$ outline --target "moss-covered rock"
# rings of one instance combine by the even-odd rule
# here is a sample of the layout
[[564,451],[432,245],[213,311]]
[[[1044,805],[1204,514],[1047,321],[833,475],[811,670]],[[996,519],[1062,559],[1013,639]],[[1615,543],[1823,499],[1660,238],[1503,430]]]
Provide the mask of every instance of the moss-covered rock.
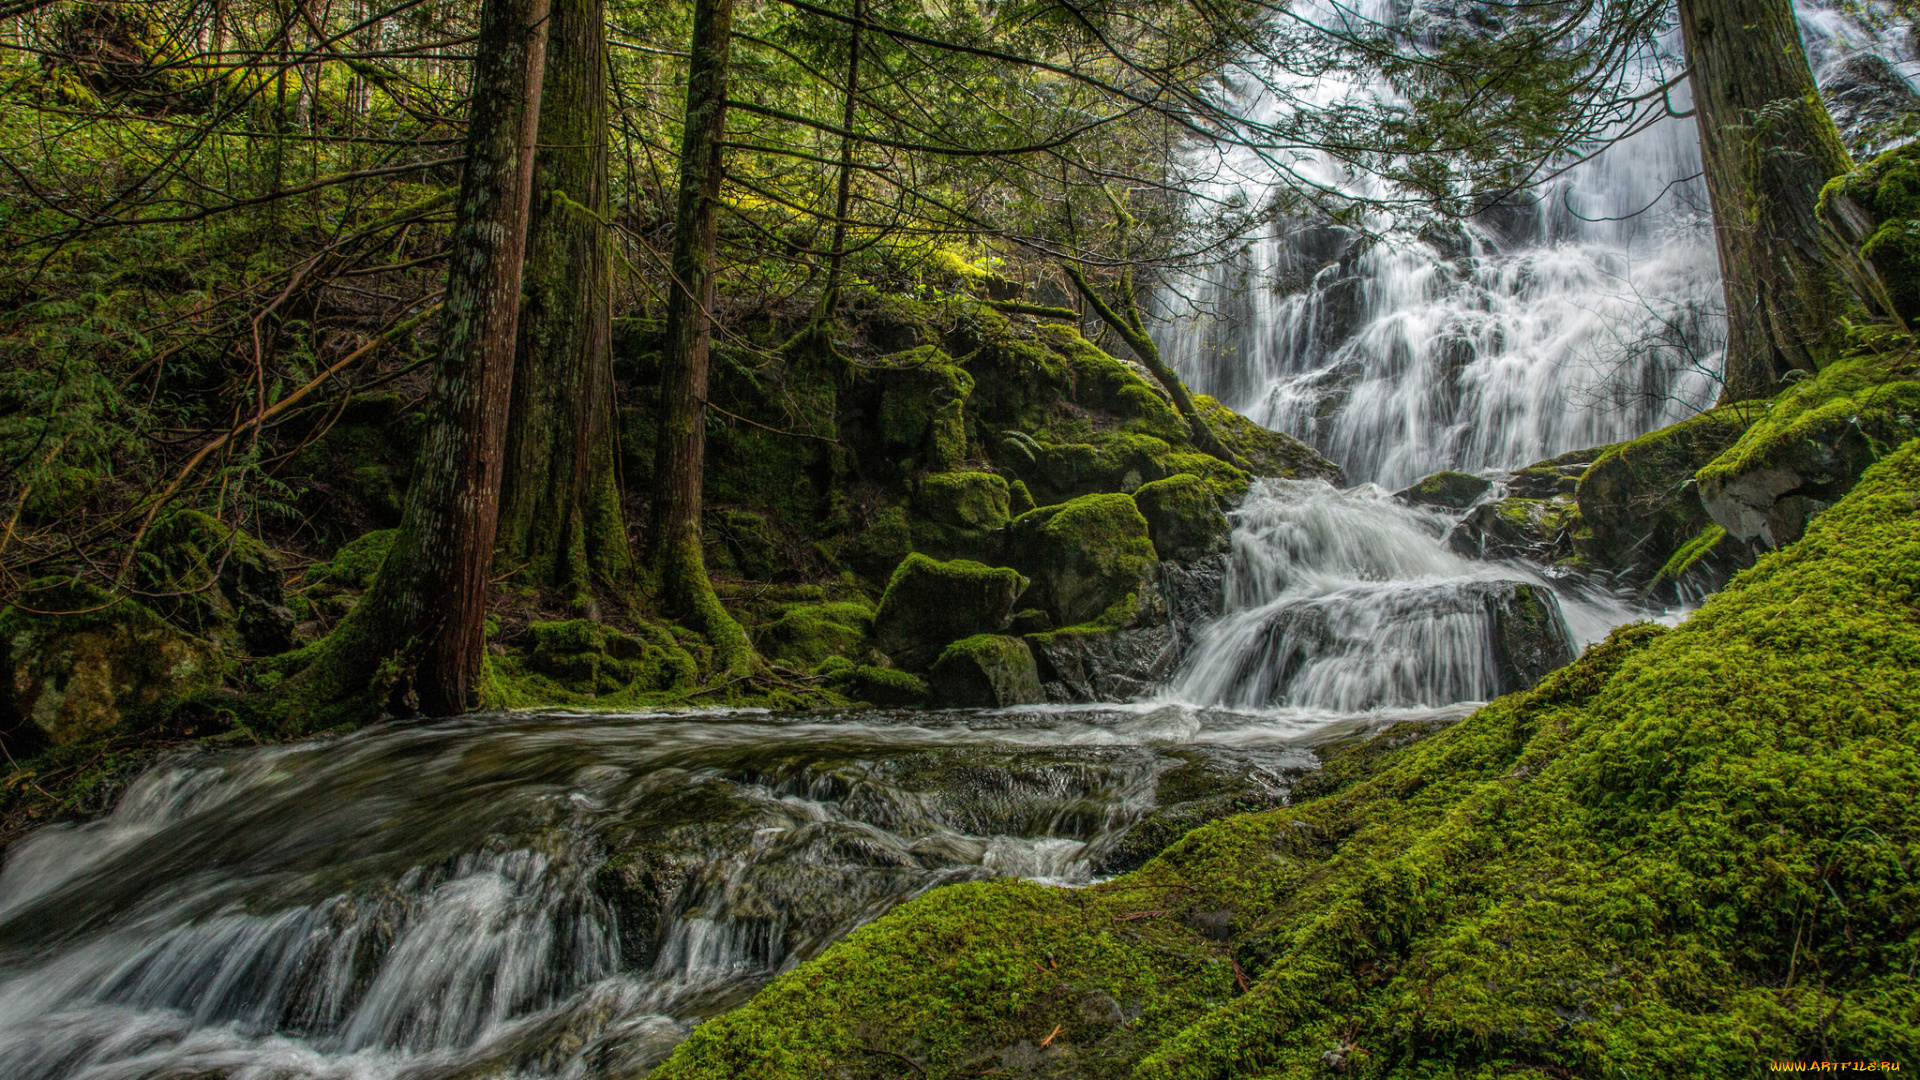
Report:
[[[1920,925],[1913,800],[1889,796],[1920,784],[1920,502],[1920,444],[1882,460],[1796,544],[1764,556],[1677,629],[1629,625],[1526,693],[1509,695],[1413,745],[1335,762],[1316,799],[1202,826],[1133,874],[1083,891],[998,882],[938,890],[893,912],[777,981],[744,1008],[703,1026],[655,1076],[770,1080],[829,1075],[842,1063],[911,1057],[915,1075],[954,1078],[999,1067],[1001,1048],[1054,1035],[1057,1071],[1148,1080],[1325,1075],[1335,1066],[1375,1077],[1763,1075],[1770,1060],[1908,1060],[1920,1051],[1920,994],[1911,971]],[[1124,1046],[1073,1023],[1070,1000],[1095,986],[1142,1011]]]
[[1465,510],[1491,488],[1492,482],[1479,476],[1453,471],[1443,471],[1426,477],[1395,494],[1396,499],[1409,505],[1448,510]]
[[142,591],[152,594],[153,608],[189,633],[256,655],[271,655],[291,649],[294,614],[287,605],[282,585],[283,569],[280,557],[257,539],[196,510],[179,509],[158,520],[143,539],[135,558]]
[[875,384],[878,394],[876,413],[868,419],[880,441],[880,454],[904,466],[940,471],[954,468],[966,457],[967,443],[965,406],[975,384],[972,376],[935,346],[927,345],[889,358],[886,366],[861,370],[860,377]]
[[1009,557],[1014,566],[1034,580],[1028,603],[1047,611],[1058,627],[1104,620],[1117,624],[1130,619],[1142,593],[1150,587],[1156,556],[1147,521],[1130,495],[1111,493],[1084,496],[1062,504],[1036,509],[1016,520],[1009,529]]
[[1651,580],[1674,553],[1712,524],[1693,479],[1695,473],[1737,442],[1762,413],[1761,403],[1742,403],[1718,407],[1605,451],[1581,477],[1576,495],[1583,529],[1577,546],[1593,567],[1615,572],[1640,585]]
[[1195,408],[1221,440],[1245,462],[1255,476],[1303,480],[1323,480],[1337,487],[1345,487],[1346,480],[1340,467],[1300,440],[1284,433],[1264,428],[1207,395],[1195,396]]
[[1871,356],[1844,359],[1789,388],[1765,406],[1756,406],[1755,421],[1720,454],[1705,461],[1697,474],[1699,498],[1705,512],[1734,539],[1775,546],[1796,540],[1812,517],[1846,492],[1866,467],[1917,432],[1915,417],[1920,415],[1920,385],[1906,360],[1891,362]]
[[1004,478],[996,474],[980,472],[931,473],[920,478],[914,491],[914,507],[920,517],[937,524],[970,530],[989,530],[1003,527],[1009,520],[1009,486]]
[[921,703],[928,695],[928,685],[923,679],[909,672],[871,665],[858,665],[832,677],[833,685],[851,699],[885,707],[911,706]]
[[1560,563],[1574,556],[1580,521],[1579,511],[1572,497],[1557,496],[1546,499],[1510,497],[1475,506],[1448,534],[1448,543],[1455,552],[1474,558],[1501,559],[1523,558],[1544,564]]
[[868,604],[856,600],[825,603],[789,605],[770,623],[761,628],[756,635],[756,647],[765,658],[794,662],[810,667],[836,656],[844,657],[856,654],[871,632],[874,612]]
[[19,757],[48,745],[69,745],[102,736],[190,694],[219,686],[225,663],[210,642],[188,636],[158,614],[136,602],[77,587],[52,585],[28,591],[37,611],[75,612],[71,614],[36,614],[16,605],[0,615],[0,739],[7,752]]
[[932,701],[942,706],[1001,708],[1016,705],[1041,703],[1044,699],[1034,658],[1026,643],[1015,637],[981,634],[949,644],[934,664],[927,679]]
[[1870,280],[1856,282],[1869,297],[1877,292],[1884,296],[1884,304],[1909,323],[1920,318],[1920,141],[1911,141],[1863,163],[1829,182],[1821,196],[1819,211],[1849,241],[1871,271]]
[[711,528],[724,554],[724,562],[714,570],[732,569],[734,576],[753,581],[769,582],[786,579],[789,565],[784,541],[767,516],[753,511],[735,508],[720,508],[710,515]]
[[938,561],[919,553],[908,556],[895,570],[873,620],[874,645],[898,666],[910,671],[925,671],[951,642],[981,633],[996,633],[1006,627],[1016,601],[1027,587],[1027,579],[1012,568],[987,566],[967,560]]
[[1226,550],[1232,527],[1221,508],[1213,486],[1200,477],[1190,473],[1181,473],[1141,486],[1134,494],[1135,504],[1146,521],[1154,548],[1160,560],[1187,562]]
[[398,535],[398,529],[387,529],[367,533],[343,545],[329,561],[309,568],[306,577],[311,582],[320,582],[341,588],[363,590],[370,586]]
[[565,694],[548,700],[566,701],[575,695],[594,699],[623,694],[633,697],[694,686],[698,673],[694,660],[665,630],[650,626],[639,627],[640,634],[632,634],[585,619],[530,623],[516,646],[516,656],[526,673],[542,681],[516,688],[537,698],[541,692]]

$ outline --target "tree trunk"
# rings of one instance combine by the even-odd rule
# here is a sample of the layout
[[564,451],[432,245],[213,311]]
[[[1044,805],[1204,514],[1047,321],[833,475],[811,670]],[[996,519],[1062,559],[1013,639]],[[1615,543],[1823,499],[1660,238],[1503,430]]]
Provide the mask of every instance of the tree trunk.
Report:
[[1818,371],[1838,353],[1842,335],[1840,320],[1852,297],[1841,268],[1823,249],[1816,209],[1822,187],[1852,164],[1818,94],[1790,0],[1681,0],[1679,9],[1724,280],[1729,325],[1722,402],[1770,395],[1789,370]]
[[649,561],[658,576],[661,599],[669,614],[687,621],[710,639],[730,672],[743,673],[752,667],[754,655],[743,631],[718,601],[704,564],[701,522],[707,392],[719,196],[721,187],[732,0],[695,0],[687,101],[680,154],[680,167],[655,460],[653,502],[648,541]]
[[615,471],[611,355],[611,237],[608,225],[608,114],[603,0],[556,0],[552,7],[532,194],[498,540],[503,572],[519,571],[522,580],[558,594],[583,612],[592,610],[592,592],[623,590],[633,571]]
[[466,142],[467,158],[456,209],[439,352],[428,400],[427,424],[397,537],[374,583],[302,678],[321,700],[361,693],[375,677],[392,710],[451,716],[475,707],[484,660],[483,620],[496,532],[503,453],[510,397],[535,131],[538,125],[548,0],[486,0],[482,8]]
[[853,129],[857,113],[865,0],[854,0],[852,14],[854,21],[849,32],[849,55],[846,73],[846,87],[841,128],[847,133],[842,138],[837,183],[835,221],[832,233],[828,275],[816,316],[816,322],[824,323],[832,319],[837,310],[841,288],[845,250],[848,228],[855,142]]
[[1065,272],[1092,309],[1129,347],[1160,383],[1187,424],[1196,449],[1243,470],[1247,465],[1217,435],[1199,414],[1183,381],[1162,359],[1155,344],[1146,330],[1135,299],[1131,271],[1127,273],[1120,287],[1124,314],[1101,298],[1079,268],[1069,264],[1062,264]]

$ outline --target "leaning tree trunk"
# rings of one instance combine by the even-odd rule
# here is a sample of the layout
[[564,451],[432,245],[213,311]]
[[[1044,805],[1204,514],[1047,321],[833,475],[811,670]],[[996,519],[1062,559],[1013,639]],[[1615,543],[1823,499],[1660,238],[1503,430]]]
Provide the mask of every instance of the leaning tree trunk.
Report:
[[603,0],[555,0],[552,7],[532,195],[498,539],[499,560],[522,581],[558,593],[580,610],[591,610],[593,592],[624,589],[632,570],[615,469],[611,359],[611,237],[608,225],[608,114]]
[[655,460],[653,502],[648,541],[649,561],[658,576],[661,598],[669,614],[693,624],[719,651],[728,670],[738,674],[751,669],[755,655],[742,630],[718,601],[704,564],[701,522],[711,321],[730,44],[731,0],[696,0],[690,53],[687,102],[680,153],[680,167]]
[[481,13],[463,172],[451,246],[438,358],[428,397],[427,424],[397,537],[376,579],[303,677],[313,697],[340,697],[364,691],[373,677],[394,710],[449,716],[475,707],[484,660],[483,620],[496,532],[502,462],[511,387],[535,132],[538,126],[548,0],[485,0]]
[[1062,264],[1066,274],[1098,317],[1124,341],[1139,360],[1159,382],[1188,426],[1191,439],[1198,450],[1238,468],[1246,469],[1246,463],[1222,441],[1200,414],[1178,373],[1165,363],[1145,326],[1135,297],[1132,273],[1128,270],[1119,286],[1120,310],[1104,300],[1077,266]]
[[1817,204],[1822,187],[1851,164],[1812,78],[1791,0],[1681,0],[1679,8],[1724,281],[1729,326],[1722,402],[1769,395],[1790,370],[1816,371],[1835,357],[1841,338],[1840,318],[1852,298],[1840,265],[1822,250]]

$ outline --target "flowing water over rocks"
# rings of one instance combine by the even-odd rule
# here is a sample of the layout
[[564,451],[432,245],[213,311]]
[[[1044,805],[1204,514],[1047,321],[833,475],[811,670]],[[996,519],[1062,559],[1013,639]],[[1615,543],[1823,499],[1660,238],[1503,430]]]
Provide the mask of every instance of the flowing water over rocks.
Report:
[[46,828],[16,845],[0,878],[0,1076],[18,1080],[639,1076],[683,1037],[689,1024],[723,1009],[898,901],[943,883],[1009,874],[1072,886],[1137,864],[1189,827],[1220,814],[1279,803],[1292,779],[1315,763],[1311,747],[1408,717],[1458,715],[1459,709],[1334,716],[1304,709],[1245,714],[1146,703],[1131,707],[894,714],[525,715],[376,729],[335,741],[181,758],[148,772],[103,822]]

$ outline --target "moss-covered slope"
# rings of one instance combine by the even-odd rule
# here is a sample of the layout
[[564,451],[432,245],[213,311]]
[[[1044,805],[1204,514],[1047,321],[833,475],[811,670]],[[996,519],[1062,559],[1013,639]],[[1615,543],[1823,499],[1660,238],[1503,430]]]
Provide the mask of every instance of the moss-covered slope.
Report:
[[1920,722],[1920,444],[1911,443],[1873,467],[1851,494],[1813,521],[1802,541],[1765,557],[1676,630],[1631,625],[1548,679],[1408,748],[1383,752],[1399,731],[1332,763],[1295,807],[1206,825],[1134,874],[1086,891],[999,882],[938,891],[902,907],[775,983],[744,1008],[702,1026],[656,1077],[1099,1076],[1182,1078],[1352,1076],[1725,1077],[1761,1074],[1770,1060],[1920,1059]]

